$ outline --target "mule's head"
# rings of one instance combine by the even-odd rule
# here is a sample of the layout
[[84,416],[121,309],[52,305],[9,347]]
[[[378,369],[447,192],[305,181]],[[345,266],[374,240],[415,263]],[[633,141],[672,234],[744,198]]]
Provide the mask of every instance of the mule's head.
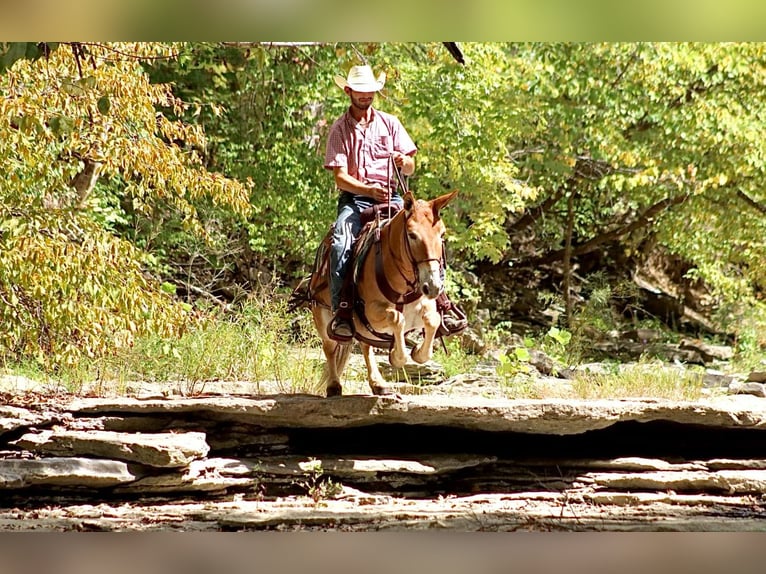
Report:
[[444,249],[443,242],[446,229],[439,211],[444,207],[457,195],[457,190],[428,201],[415,199],[409,191],[403,196],[406,226],[405,244],[411,259],[417,270],[417,278],[419,289],[424,296],[434,299],[444,290]]

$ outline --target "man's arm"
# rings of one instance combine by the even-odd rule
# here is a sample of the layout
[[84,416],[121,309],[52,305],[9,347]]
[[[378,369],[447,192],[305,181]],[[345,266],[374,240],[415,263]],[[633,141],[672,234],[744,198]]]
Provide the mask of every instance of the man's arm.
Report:
[[381,187],[376,185],[371,185],[365,184],[349,174],[346,167],[333,167],[334,180],[337,187],[343,191],[365,196],[372,198],[379,202],[387,201],[387,191]]

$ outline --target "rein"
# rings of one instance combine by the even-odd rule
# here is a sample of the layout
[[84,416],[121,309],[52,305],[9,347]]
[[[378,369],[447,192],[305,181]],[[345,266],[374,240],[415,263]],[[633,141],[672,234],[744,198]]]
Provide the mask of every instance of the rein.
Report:
[[[378,224],[376,233],[375,272],[379,289],[389,302],[394,303],[399,311],[404,305],[415,301],[422,295],[417,288],[418,265],[436,260],[442,266],[444,258],[428,258],[420,260],[416,259],[406,229],[407,220],[410,216],[405,212],[402,216],[404,220],[403,240],[406,253],[412,267],[414,275],[414,280],[409,280],[398,265],[396,269],[411,291],[404,293],[399,293],[389,283],[384,271],[380,233],[380,228]],[[395,164],[392,155],[389,159],[388,167],[389,171],[389,185],[387,203],[390,221],[389,226],[394,218],[390,218],[391,208],[391,197],[396,188],[392,190],[390,186],[390,174],[391,168],[395,172],[398,184],[401,188],[403,193],[407,190],[404,179],[399,169]],[[399,259],[394,253],[389,244],[388,251],[392,258]]]
[[[403,305],[414,302],[422,295],[417,288],[417,282],[409,280],[397,265],[396,269],[403,278],[407,284],[412,289],[406,293],[401,293],[395,290],[390,284],[386,276],[383,264],[382,247],[382,241],[378,235],[375,244],[375,274],[378,287],[387,300],[392,303],[396,304],[397,310],[401,311]],[[415,270],[417,279],[417,267],[413,261],[413,269]],[[404,217],[406,223],[406,214]]]

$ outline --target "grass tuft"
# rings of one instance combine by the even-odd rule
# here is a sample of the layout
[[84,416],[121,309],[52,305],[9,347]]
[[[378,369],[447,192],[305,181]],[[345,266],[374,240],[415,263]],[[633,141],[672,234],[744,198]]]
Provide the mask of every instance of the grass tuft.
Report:
[[152,336],[138,339],[132,347],[120,350],[107,357],[95,358],[83,357],[79,362],[46,377],[57,380],[73,393],[87,392],[94,394],[114,393],[123,394],[134,383],[157,383],[177,388],[184,395],[204,394],[207,385],[214,381],[252,382],[258,391],[260,383],[267,382],[281,392],[313,392],[321,374],[319,345],[309,313],[289,314],[283,298],[265,297],[250,299],[234,312],[210,312],[206,320],[201,321],[178,338]]
[[703,381],[703,373],[691,370],[681,369],[655,362],[640,362],[619,367],[610,372],[596,372],[580,371],[571,382],[574,392],[579,398],[588,399],[621,398],[659,398],[673,400],[696,400],[702,397]]

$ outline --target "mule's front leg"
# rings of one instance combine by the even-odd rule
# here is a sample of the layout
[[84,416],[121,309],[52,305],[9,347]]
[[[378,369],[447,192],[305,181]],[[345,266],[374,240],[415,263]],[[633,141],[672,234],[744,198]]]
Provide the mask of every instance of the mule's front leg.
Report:
[[436,308],[435,302],[428,302],[432,304],[425,304],[422,317],[424,328],[424,336],[422,342],[412,352],[412,357],[414,361],[421,364],[430,360],[433,355],[433,345],[436,333],[441,321],[440,315]]
[[387,384],[380,372],[378,367],[373,348],[369,345],[360,342],[360,346],[368,373],[368,383],[373,394],[378,395],[382,395],[395,394],[395,388]]
[[379,302],[374,302],[368,306],[367,313],[368,318],[373,328],[385,332],[389,332],[393,338],[393,345],[389,354],[389,361],[392,367],[397,368],[403,367],[407,361],[404,333],[405,329],[405,319],[404,314],[398,311],[387,303]]
[[397,368],[403,368],[407,361],[405,335],[405,319],[404,314],[394,309],[388,309],[387,314],[388,323],[392,326],[393,345],[389,353],[389,361],[392,367]]

